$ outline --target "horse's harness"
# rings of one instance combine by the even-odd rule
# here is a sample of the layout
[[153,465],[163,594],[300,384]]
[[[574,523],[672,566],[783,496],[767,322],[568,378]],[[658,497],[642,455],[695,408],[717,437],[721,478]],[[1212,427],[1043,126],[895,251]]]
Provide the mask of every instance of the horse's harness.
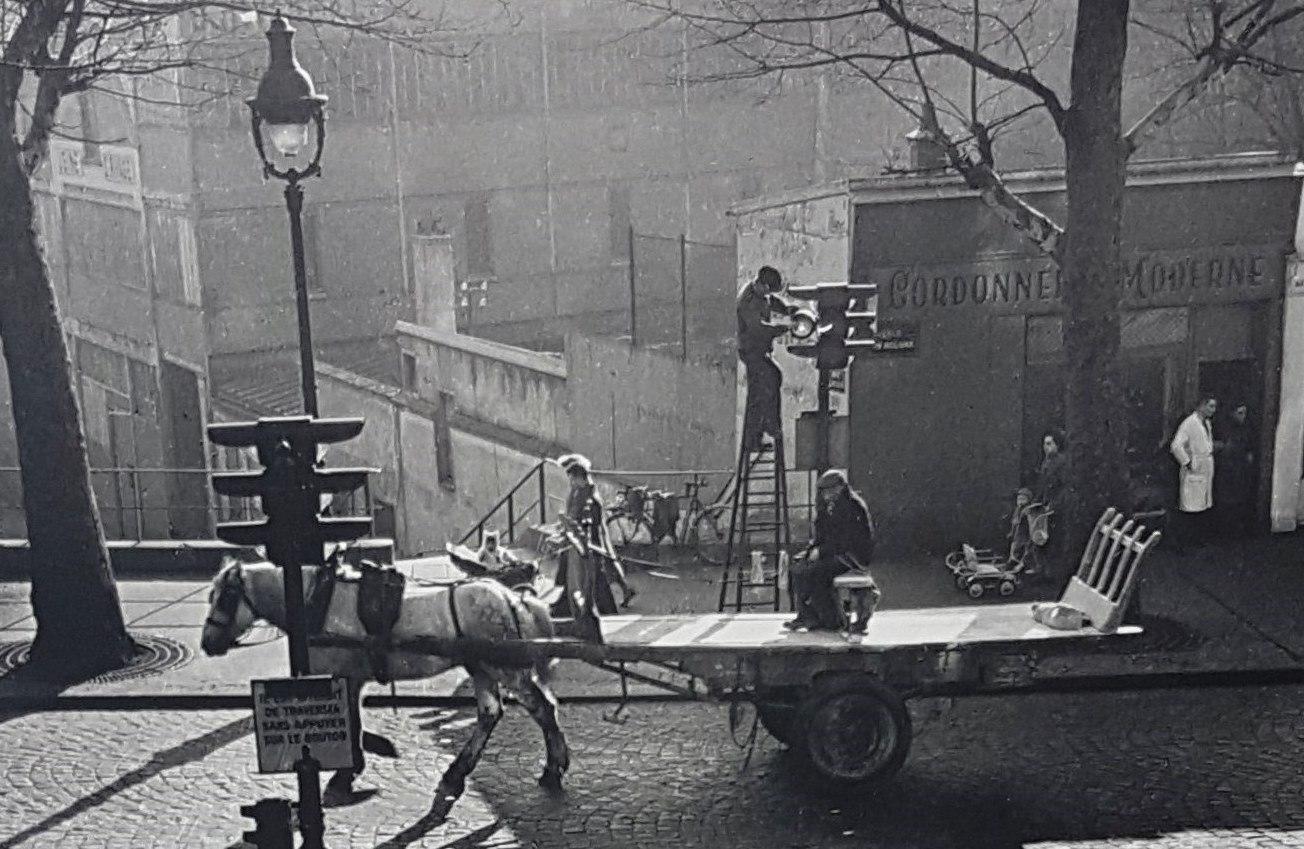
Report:
[[[401,611],[401,603],[406,579],[400,572],[366,563],[362,567],[357,613],[367,635],[367,652],[378,681],[385,684],[389,679],[388,654],[392,647],[392,631]],[[256,619],[267,620],[248,593],[240,565],[236,564],[222,580],[216,601],[204,624],[227,629],[234,623],[240,601],[248,606]],[[305,604],[309,634],[319,634],[324,626],[325,615],[333,594],[336,571],[327,565],[318,571]],[[446,586],[451,623],[457,639],[465,637],[456,599],[457,589],[481,579],[467,579]],[[522,603],[515,592],[508,590],[507,607],[518,639],[525,639],[518,607]],[[214,616],[214,611],[227,618],[223,621]]]
[[[239,605],[241,601],[250,608],[255,620],[273,621],[257,607],[244,584],[242,565],[237,562],[223,578],[218,590],[218,598],[205,620],[205,624],[220,628],[229,628],[234,624]],[[318,570],[305,600],[305,618],[309,635],[315,635],[321,632],[333,594],[335,579],[334,569],[325,566]],[[226,621],[222,621],[214,616],[214,611],[226,617]]]
[[[248,594],[241,566],[237,563],[224,576],[218,590],[218,598],[205,620],[205,625],[225,629],[233,626],[240,602],[245,603],[254,614],[255,619],[266,619]],[[220,613],[225,617],[225,621],[216,618],[213,613]]]

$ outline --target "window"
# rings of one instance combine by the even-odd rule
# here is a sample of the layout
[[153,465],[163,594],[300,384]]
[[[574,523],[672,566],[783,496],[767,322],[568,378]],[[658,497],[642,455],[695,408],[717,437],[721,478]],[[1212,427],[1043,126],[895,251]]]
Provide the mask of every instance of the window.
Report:
[[467,250],[466,269],[468,277],[493,277],[491,221],[489,211],[489,199],[487,194],[479,193],[467,199],[464,208],[465,237]]
[[401,353],[402,389],[412,392],[416,392],[417,388],[417,363],[415,355],[406,351]]
[[608,191],[609,233],[609,257],[614,261],[629,262],[630,245],[629,241],[631,222],[630,190],[628,186],[609,186]]
[[83,145],[82,158],[82,163],[98,165],[101,161],[100,148],[98,141],[98,129],[95,119],[95,111],[92,96],[89,92],[79,92],[77,98],[79,114],[79,133]]
[[197,249],[193,222],[186,218],[177,219],[178,249],[182,287],[182,296],[185,303],[199,306],[201,300],[197,254]]
[[454,403],[453,394],[442,391],[439,394],[439,402],[435,410],[433,418],[437,473],[438,481],[443,488],[450,491],[455,490],[455,483],[449,419],[449,413]]

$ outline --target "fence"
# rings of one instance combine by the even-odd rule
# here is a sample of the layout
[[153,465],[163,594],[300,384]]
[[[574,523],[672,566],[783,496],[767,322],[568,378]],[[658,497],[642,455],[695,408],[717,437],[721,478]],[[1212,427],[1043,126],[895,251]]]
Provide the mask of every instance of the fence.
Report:
[[733,306],[735,298],[734,246],[694,241],[682,235],[669,237],[636,233],[632,226],[628,233],[628,320],[628,328],[633,346],[676,348],[682,356],[715,356],[732,343],[735,331]]
[[[149,539],[193,540],[214,538],[214,523],[263,518],[254,499],[230,499],[209,494],[210,469],[128,468],[100,468],[91,470],[91,479],[106,539],[138,541]],[[0,467],[0,533],[4,538],[21,539],[27,536],[25,512],[22,504],[20,470],[15,467]],[[374,515],[369,482],[362,490],[332,499],[328,511],[336,515]]]

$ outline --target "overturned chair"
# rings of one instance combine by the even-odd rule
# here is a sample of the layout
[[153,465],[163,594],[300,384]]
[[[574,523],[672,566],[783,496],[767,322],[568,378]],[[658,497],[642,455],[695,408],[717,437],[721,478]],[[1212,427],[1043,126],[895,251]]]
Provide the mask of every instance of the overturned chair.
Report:
[[[1113,508],[1108,508],[1096,523],[1084,550],[1077,573],[1070,580],[1058,603],[1034,606],[1034,614],[1041,623],[1070,630],[1076,618],[1079,626],[1087,622],[1101,633],[1111,633],[1117,630],[1136,592],[1140,566],[1148,552],[1156,546],[1163,535],[1158,531],[1147,532],[1146,527]],[[1081,617],[1071,615],[1075,610]]]

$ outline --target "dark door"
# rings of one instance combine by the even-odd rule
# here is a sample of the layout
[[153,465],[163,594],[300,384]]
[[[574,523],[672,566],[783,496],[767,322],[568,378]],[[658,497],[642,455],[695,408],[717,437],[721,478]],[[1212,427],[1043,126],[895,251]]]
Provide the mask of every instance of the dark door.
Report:
[[[1211,396],[1218,400],[1218,408],[1213,421],[1213,434],[1216,443],[1224,443],[1235,434],[1239,444],[1251,452],[1252,460],[1233,470],[1231,457],[1215,454],[1214,501],[1215,510],[1227,505],[1233,500],[1254,503],[1258,484],[1260,459],[1259,400],[1262,384],[1262,371],[1257,360],[1251,359],[1203,362],[1199,364],[1199,393],[1202,398]],[[1239,404],[1247,405],[1248,419],[1243,427],[1233,421],[1233,412]]]
[[170,474],[169,527],[172,538],[189,539],[206,537],[209,532],[209,502],[203,430],[198,377],[194,372],[163,360],[161,371],[162,397],[167,424],[165,432],[167,464],[174,471]]

